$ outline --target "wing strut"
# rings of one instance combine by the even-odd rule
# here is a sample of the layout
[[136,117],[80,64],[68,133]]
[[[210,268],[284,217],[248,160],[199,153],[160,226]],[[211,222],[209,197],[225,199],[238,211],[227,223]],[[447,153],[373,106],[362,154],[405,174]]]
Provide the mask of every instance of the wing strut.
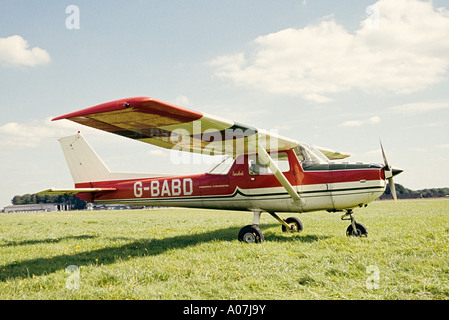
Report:
[[301,198],[282,172],[281,171],[262,145],[258,143],[258,154],[261,158],[269,167],[274,174],[274,175],[291,197],[296,205],[300,206],[304,204]]

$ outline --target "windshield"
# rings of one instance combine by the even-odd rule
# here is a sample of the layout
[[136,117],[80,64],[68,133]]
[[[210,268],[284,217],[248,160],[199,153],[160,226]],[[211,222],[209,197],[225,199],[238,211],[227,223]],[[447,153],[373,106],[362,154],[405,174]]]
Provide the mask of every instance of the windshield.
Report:
[[294,149],[299,160],[303,165],[320,164],[325,164],[329,163],[329,159],[322,153],[314,147],[312,145],[305,143],[300,143],[302,144]]

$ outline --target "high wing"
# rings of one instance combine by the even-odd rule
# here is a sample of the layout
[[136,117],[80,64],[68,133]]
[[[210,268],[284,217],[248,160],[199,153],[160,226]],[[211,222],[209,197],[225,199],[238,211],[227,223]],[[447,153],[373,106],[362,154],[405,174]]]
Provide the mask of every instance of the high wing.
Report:
[[[257,153],[257,146],[262,145],[268,153],[291,149],[301,145],[298,141],[280,136],[274,133],[266,131],[225,119],[163,102],[152,98],[144,97],[135,97],[126,99],[116,100],[54,118],[53,120],[67,119],[84,125],[168,149],[185,151],[213,155],[227,155],[235,157],[241,154]],[[330,159],[343,159],[350,155],[323,148],[317,148]]]

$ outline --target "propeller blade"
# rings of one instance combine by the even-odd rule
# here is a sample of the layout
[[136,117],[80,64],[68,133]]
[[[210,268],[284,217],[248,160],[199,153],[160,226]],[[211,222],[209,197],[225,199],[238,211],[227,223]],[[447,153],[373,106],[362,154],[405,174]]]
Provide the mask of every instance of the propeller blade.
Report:
[[388,181],[389,187],[390,187],[390,191],[396,203],[397,203],[397,195],[395,185],[393,180],[393,176],[402,172],[402,170],[398,169],[392,169],[392,168],[388,163],[383,146],[381,141],[380,139],[380,144],[383,158],[384,162],[384,173],[385,177]]
[[388,163],[384,150],[381,140],[380,139],[380,144],[383,158],[385,166],[385,167],[390,168],[388,164]]
[[393,179],[394,178],[389,178],[388,181],[390,189],[390,191],[395,201],[396,204],[397,202],[397,195],[395,185]]
[[384,170],[385,178],[388,179],[392,178],[393,174],[392,173],[392,169],[390,165],[388,163],[386,156],[381,140],[380,139],[380,144],[383,158],[384,162]]

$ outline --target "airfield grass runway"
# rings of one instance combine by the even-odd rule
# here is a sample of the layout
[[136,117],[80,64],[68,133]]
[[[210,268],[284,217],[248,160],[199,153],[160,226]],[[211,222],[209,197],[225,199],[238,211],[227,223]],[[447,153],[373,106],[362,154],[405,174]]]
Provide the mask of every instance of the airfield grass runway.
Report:
[[[340,214],[320,212],[297,215],[304,223],[304,230],[298,234],[282,233],[280,225],[267,214],[262,214],[261,227],[266,238],[263,244],[246,244],[238,242],[237,235],[241,227],[252,222],[252,213],[188,209],[157,209],[147,210],[4,214],[0,214],[0,299],[250,299],[449,299],[449,199],[430,200],[376,201],[366,208],[355,210],[357,221],[367,226],[369,234],[367,238],[349,238],[344,234],[349,222],[340,220]],[[280,214],[285,218],[292,214]]]

